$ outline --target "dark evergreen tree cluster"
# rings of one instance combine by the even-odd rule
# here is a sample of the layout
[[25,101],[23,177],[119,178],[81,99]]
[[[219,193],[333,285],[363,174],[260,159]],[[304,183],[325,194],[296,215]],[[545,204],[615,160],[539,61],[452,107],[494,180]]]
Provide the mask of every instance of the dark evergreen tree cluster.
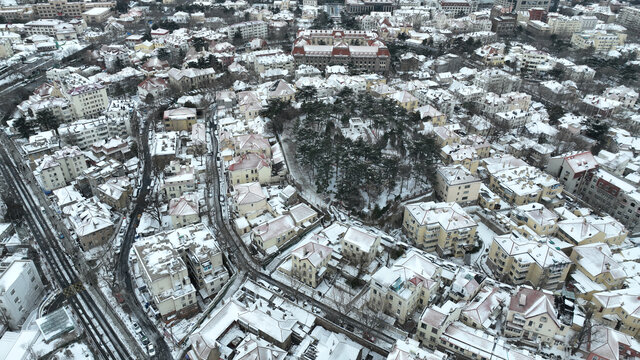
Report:
[[[419,118],[416,114],[410,113],[390,100],[375,98],[368,94],[356,95],[350,88],[345,88],[337,97],[336,103],[330,104],[312,100],[316,98],[306,89],[301,89],[298,98],[303,101],[300,109],[301,115],[294,131],[297,147],[297,158],[301,165],[307,170],[314,181],[318,193],[327,193],[333,190],[346,207],[358,210],[367,205],[376,198],[386,189],[394,189],[399,182],[402,189],[411,176],[426,184],[432,180],[438,153],[438,148],[433,137],[419,133]],[[340,128],[349,126],[349,120],[357,116],[368,124],[374,133],[383,135],[354,140],[344,137]]]

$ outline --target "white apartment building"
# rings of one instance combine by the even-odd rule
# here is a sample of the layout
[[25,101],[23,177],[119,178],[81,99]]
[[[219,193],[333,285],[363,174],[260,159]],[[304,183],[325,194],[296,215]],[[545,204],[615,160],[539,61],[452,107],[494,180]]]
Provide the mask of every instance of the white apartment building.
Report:
[[627,35],[623,33],[610,33],[600,30],[588,30],[577,33],[574,33],[571,39],[571,44],[574,48],[581,49],[585,49],[593,47],[596,52],[605,52],[616,49],[619,46],[624,45]]
[[133,104],[130,100],[126,100],[114,99],[110,103],[105,115],[110,123],[116,123],[120,126],[124,125],[124,128],[129,136],[133,136],[133,130],[131,124],[131,118],[133,114],[134,110]]
[[577,151],[560,155],[550,158],[546,171],[550,174],[557,178],[564,184],[564,188],[569,192],[576,193],[584,184],[585,175],[594,171],[600,166],[590,151],[582,152]]
[[77,119],[92,118],[102,115],[109,105],[109,100],[105,86],[97,83],[88,83],[88,84],[72,87],[68,89],[65,95],[69,100],[73,109]]
[[141,270],[141,276],[152,298],[156,311],[165,319],[174,315],[178,317],[186,317],[198,311],[198,307],[195,286],[190,282],[187,266],[176,249],[167,241],[161,241],[155,236],[134,244],[134,251]]
[[168,199],[172,199],[177,198],[181,196],[187,192],[192,192],[196,190],[196,180],[194,172],[191,167],[186,167],[181,169],[175,174],[171,176],[165,178],[165,181],[163,185],[163,189],[167,198]]
[[582,31],[587,30],[591,30],[595,29],[599,21],[597,17],[592,15],[581,15],[576,18],[579,18],[581,22],[581,29]]
[[275,55],[256,56],[254,63],[254,69],[256,73],[261,74],[268,70],[272,70],[276,69],[285,70],[292,74],[295,69],[295,61],[292,55],[286,54],[273,54]]
[[85,156],[76,145],[72,147],[66,147],[56,151],[51,155],[45,155],[37,161],[37,167],[34,173],[39,181],[42,188],[46,191],[50,191],[64,186],[69,182],[75,179],[87,168]]
[[440,0],[440,7],[448,16],[452,17],[462,15],[462,14],[467,15],[471,12],[476,10],[473,8],[474,4],[477,9],[477,2],[473,2],[465,0]]
[[68,123],[61,124],[58,130],[59,136],[66,144],[78,146],[81,149],[87,149],[96,142],[106,140],[115,137],[127,137],[126,123],[123,118],[114,118],[108,119],[102,116],[94,119],[83,119]]
[[60,32],[64,32],[70,30],[75,33],[75,28],[70,24],[60,20],[54,19],[41,19],[28,22],[23,26],[27,34],[28,35],[48,35],[54,37]]
[[519,76],[513,75],[499,69],[486,69],[477,73],[474,79],[474,84],[486,91],[501,94],[517,91],[520,87],[521,83],[521,79]]
[[227,35],[229,39],[233,39],[236,33],[236,32],[240,32],[242,39],[261,38],[263,39],[267,37],[268,31],[267,23],[263,21],[248,21],[234,24],[229,26],[227,30]]
[[562,37],[570,37],[575,33],[581,31],[583,23],[581,19],[577,17],[570,17],[556,13],[551,13],[547,15],[547,23],[549,27],[550,34],[555,34]]
[[616,22],[631,30],[640,30],[640,8],[630,6],[626,6],[620,10],[617,17]]
[[[198,311],[197,293],[205,297],[213,296],[222,289],[223,285],[228,281],[229,275],[223,263],[222,253],[213,234],[204,224],[196,224],[172,231],[162,232],[143,239],[134,245],[134,251],[136,258],[140,265],[141,276],[153,300],[154,305],[159,314],[165,319],[173,315],[180,317],[187,317]],[[191,279],[197,280],[192,283]]]
[[546,52],[538,50],[534,48],[527,48],[522,49],[522,51],[516,55],[520,68],[529,71],[542,71],[550,67],[549,63],[549,54]]
[[511,8],[515,12],[526,11],[535,8],[541,8],[548,11],[550,4],[550,0],[498,0],[493,4],[502,6],[506,8]]
[[14,330],[18,330],[26,318],[40,302],[44,291],[44,287],[33,261],[8,258],[8,261],[0,263],[0,318],[5,319],[10,329]]

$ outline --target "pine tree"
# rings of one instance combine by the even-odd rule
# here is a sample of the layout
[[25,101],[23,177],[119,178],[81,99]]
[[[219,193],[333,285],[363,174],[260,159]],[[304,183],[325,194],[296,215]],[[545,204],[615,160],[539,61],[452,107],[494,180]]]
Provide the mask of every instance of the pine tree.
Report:
[[14,123],[14,126],[21,136],[25,138],[28,138],[29,136],[34,134],[34,132],[30,125],[27,123],[25,118],[23,117],[19,117],[21,118],[16,119]]
[[36,121],[42,129],[47,130],[52,130],[57,131],[59,125],[59,121],[51,109],[46,109],[39,111],[36,115]]

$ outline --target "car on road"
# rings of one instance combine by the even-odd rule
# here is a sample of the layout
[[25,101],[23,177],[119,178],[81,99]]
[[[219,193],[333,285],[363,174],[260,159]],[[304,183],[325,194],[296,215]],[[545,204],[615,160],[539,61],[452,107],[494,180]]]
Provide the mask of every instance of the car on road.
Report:
[[[114,296],[116,298],[117,302],[121,304],[125,301],[123,297],[120,293],[115,293]],[[134,323],[134,330],[137,325],[137,323]],[[138,328],[139,330],[139,325]]]
[[224,203],[225,201],[225,197],[222,195],[219,196],[220,203]]
[[149,344],[147,347],[147,352],[149,356],[155,356],[156,353],[155,348],[153,344]]

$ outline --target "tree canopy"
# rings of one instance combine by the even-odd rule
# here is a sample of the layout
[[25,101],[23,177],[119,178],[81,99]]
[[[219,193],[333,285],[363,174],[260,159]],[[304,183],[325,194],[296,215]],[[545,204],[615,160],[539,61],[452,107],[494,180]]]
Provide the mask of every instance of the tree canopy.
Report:
[[[433,137],[420,133],[415,117],[391,100],[375,98],[368,94],[356,95],[350,88],[346,88],[337,95],[335,103],[329,104],[317,101],[308,101],[302,104],[300,117],[294,132],[297,149],[297,160],[308,171],[319,193],[335,193],[337,198],[348,208],[359,209],[366,205],[370,205],[386,190],[393,191],[399,183],[401,190],[407,178],[412,177],[424,184],[431,182],[438,156],[438,148]],[[354,136],[349,127],[365,129],[358,136]]]

